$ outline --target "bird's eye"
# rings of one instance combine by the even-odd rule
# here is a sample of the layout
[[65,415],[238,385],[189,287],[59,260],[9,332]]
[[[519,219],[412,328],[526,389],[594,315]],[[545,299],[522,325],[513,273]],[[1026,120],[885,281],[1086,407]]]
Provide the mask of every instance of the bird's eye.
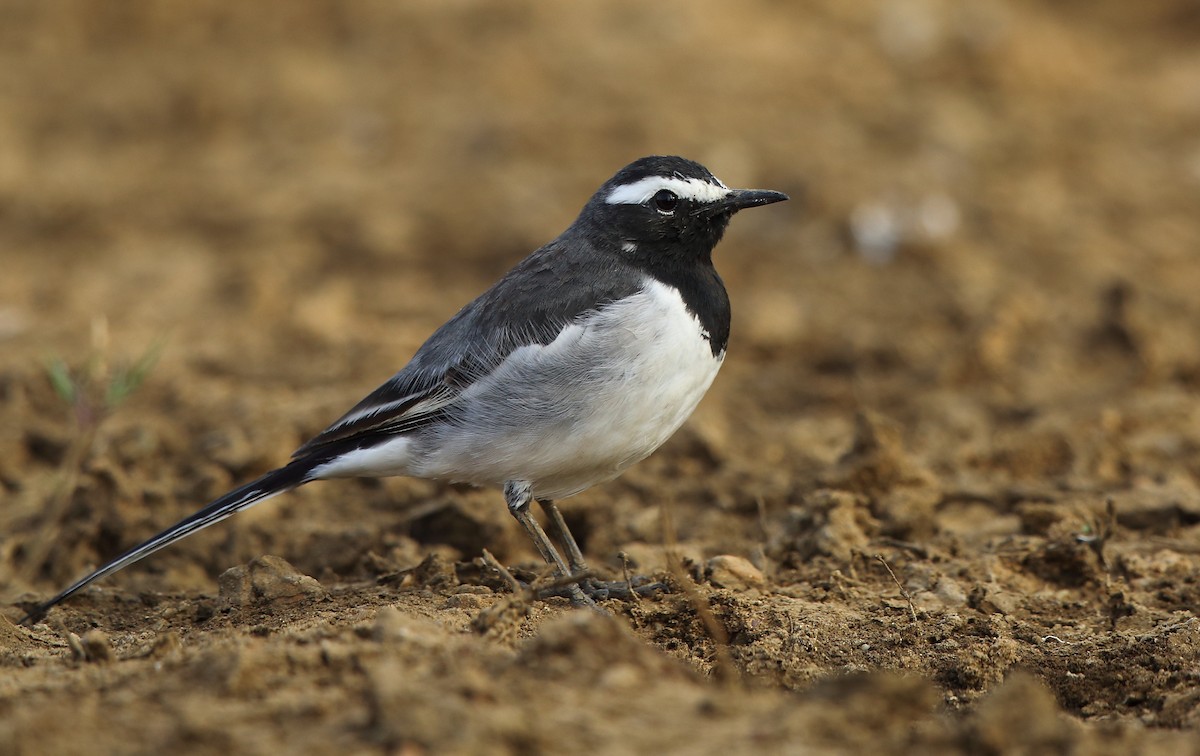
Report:
[[655,208],[661,213],[666,214],[670,214],[674,212],[678,203],[678,196],[669,190],[664,189],[659,191],[653,196],[652,201]]

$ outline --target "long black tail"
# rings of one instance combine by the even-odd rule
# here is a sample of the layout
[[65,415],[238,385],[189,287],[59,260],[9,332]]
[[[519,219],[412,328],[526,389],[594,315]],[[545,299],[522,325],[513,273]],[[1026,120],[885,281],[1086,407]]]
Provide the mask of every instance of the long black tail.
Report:
[[208,526],[276,495],[290,490],[312,479],[307,477],[316,465],[312,460],[301,459],[273,471],[220,497],[193,514],[121,555],[84,577],[49,600],[32,609],[20,622],[24,625],[32,625],[44,617],[48,610],[70,597],[88,585]]

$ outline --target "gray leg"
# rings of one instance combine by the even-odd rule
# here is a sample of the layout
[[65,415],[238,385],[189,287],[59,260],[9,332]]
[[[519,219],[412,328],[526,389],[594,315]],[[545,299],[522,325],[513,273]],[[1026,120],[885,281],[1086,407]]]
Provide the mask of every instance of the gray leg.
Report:
[[[624,581],[612,582],[599,580],[593,577],[582,578],[571,587],[577,587],[589,598],[593,601],[611,598],[625,599],[652,594],[666,590],[667,586],[659,582],[653,582],[645,578],[630,579],[628,575]],[[548,499],[539,499],[538,502],[548,518],[548,529],[566,550],[572,574],[577,577],[588,573],[588,568],[578,544],[569,530],[559,509],[553,501]]]
[[553,501],[548,499],[538,499],[539,504],[547,516],[550,529],[556,539],[565,547],[572,574],[578,575],[587,571],[587,566],[578,544],[569,530],[559,509]]
[[[510,512],[524,528],[534,543],[544,561],[555,569],[559,576],[567,577],[572,574],[567,565],[541,526],[532,515],[529,510],[533,499],[530,484],[522,481],[510,481],[505,484],[504,495]],[[571,584],[568,589],[572,603],[594,606],[594,602],[575,584]],[[574,550],[578,554],[578,547],[571,540]]]

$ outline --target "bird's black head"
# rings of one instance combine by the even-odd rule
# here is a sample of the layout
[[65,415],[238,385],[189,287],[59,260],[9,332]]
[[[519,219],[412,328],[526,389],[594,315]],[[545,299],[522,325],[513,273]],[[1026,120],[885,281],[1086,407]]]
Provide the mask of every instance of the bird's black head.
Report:
[[621,169],[598,190],[585,207],[578,222],[589,226],[588,231],[601,234],[611,243],[616,242],[624,255],[644,261],[675,262],[710,261],[713,248],[720,240],[732,216],[741,209],[787,200],[787,195],[773,191],[729,189],[705,167],[693,161],[674,156],[651,156],[639,159]]

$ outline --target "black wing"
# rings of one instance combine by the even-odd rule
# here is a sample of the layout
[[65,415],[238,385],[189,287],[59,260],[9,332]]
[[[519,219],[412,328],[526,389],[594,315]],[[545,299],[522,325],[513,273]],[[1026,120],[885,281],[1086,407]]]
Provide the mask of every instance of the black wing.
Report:
[[454,412],[459,394],[476,380],[495,370],[515,348],[532,344],[550,344],[564,328],[584,314],[638,291],[643,277],[614,256],[599,254],[586,238],[569,236],[571,231],[527,257],[485,293],[462,309],[424,343],[408,365],[294,453],[296,459],[318,455],[325,456],[367,446],[438,423]]

